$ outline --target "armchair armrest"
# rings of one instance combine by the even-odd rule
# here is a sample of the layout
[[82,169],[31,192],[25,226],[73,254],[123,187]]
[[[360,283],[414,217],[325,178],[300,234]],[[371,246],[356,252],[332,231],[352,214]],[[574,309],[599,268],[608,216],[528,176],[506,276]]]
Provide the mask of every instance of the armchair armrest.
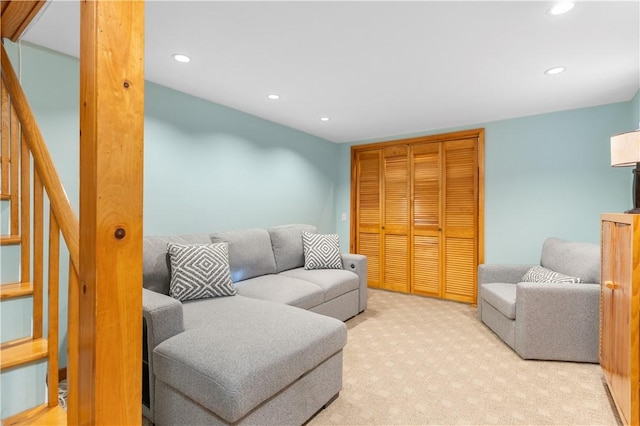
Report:
[[516,302],[516,333],[515,349],[524,359],[538,359],[561,360],[598,363],[599,317],[600,284],[538,283],[517,283]]
[[494,283],[510,283],[515,284],[520,282],[525,273],[532,267],[536,265],[530,264],[478,264],[477,293],[477,315],[479,319],[482,319],[482,305],[483,297],[481,289],[481,284]]
[[515,284],[520,282],[525,273],[532,267],[536,265],[530,264],[480,264],[478,267],[478,285],[489,283],[511,283]]
[[351,271],[357,274],[359,278],[359,312],[363,312],[367,306],[367,257],[359,254],[345,253],[341,253],[343,269]]

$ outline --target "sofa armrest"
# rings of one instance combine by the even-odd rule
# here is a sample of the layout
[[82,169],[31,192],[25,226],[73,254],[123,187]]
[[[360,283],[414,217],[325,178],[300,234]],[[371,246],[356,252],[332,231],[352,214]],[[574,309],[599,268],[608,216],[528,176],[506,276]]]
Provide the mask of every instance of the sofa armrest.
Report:
[[489,283],[517,283],[521,281],[523,276],[529,269],[536,265],[530,264],[480,264],[478,267],[478,285]]
[[149,407],[143,403],[143,415],[153,422],[154,421],[155,381],[155,376],[153,368],[153,349],[159,344],[165,340],[184,331],[183,320],[183,311],[181,302],[169,296],[143,288],[143,332],[145,341],[143,343],[143,368],[148,369],[146,372],[149,384]]
[[147,334],[147,341],[150,352],[160,343],[169,338],[184,331],[183,320],[183,312],[181,302],[169,296],[145,289],[143,289],[143,318],[146,322]]
[[367,257],[363,255],[348,253],[341,253],[343,269],[351,271],[357,274],[359,278],[359,312],[363,312],[367,306]]
[[598,363],[599,323],[599,304],[600,284],[538,283],[517,283],[516,302],[515,349],[524,359],[546,359]]

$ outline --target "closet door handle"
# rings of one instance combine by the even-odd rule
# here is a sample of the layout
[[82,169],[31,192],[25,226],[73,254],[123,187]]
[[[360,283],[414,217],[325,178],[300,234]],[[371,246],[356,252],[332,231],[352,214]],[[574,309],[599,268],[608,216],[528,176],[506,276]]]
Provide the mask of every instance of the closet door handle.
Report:
[[605,281],[605,287],[610,288],[608,289],[614,290],[618,289],[620,286],[619,284],[615,283],[612,281]]

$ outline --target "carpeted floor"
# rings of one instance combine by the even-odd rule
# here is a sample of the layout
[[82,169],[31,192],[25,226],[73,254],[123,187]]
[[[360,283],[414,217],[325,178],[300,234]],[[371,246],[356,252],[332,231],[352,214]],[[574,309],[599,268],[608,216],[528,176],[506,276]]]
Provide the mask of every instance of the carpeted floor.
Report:
[[615,425],[620,423],[608,396],[599,365],[562,362],[524,361],[476,318],[476,308],[464,304],[370,289],[368,309],[362,314],[348,321],[349,337],[344,353],[343,389],[338,399],[312,419],[309,425],[397,425],[458,424],[481,425],[491,424],[562,425]]
[[[465,304],[370,289],[368,309],[362,314],[348,321],[348,343],[344,351],[343,389],[339,398],[309,422],[309,426],[336,425],[616,425],[621,424],[607,393],[599,365],[562,362],[524,361],[476,318],[475,308]],[[144,426],[151,424],[143,419]]]

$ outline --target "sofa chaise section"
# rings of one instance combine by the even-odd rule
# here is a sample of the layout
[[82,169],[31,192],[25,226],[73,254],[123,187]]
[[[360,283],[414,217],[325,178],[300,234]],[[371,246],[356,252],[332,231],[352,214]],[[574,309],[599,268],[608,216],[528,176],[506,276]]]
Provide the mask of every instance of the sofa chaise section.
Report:
[[[187,419],[195,419],[204,424],[231,424],[256,422],[272,424],[302,424],[328,401],[340,391],[342,378],[342,349],[346,342],[346,326],[335,319],[296,308],[241,296],[235,296],[183,303],[185,331],[165,340],[156,347],[153,354],[157,393],[155,421],[159,424],[178,424]],[[289,405],[300,402],[300,389],[309,392],[304,405]],[[314,387],[302,379],[308,375],[318,375],[320,379],[313,380]],[[272,413],[267,417],[262,413],[266,409]],[[287,407],[287,410],[273,410],[277,407]]]

